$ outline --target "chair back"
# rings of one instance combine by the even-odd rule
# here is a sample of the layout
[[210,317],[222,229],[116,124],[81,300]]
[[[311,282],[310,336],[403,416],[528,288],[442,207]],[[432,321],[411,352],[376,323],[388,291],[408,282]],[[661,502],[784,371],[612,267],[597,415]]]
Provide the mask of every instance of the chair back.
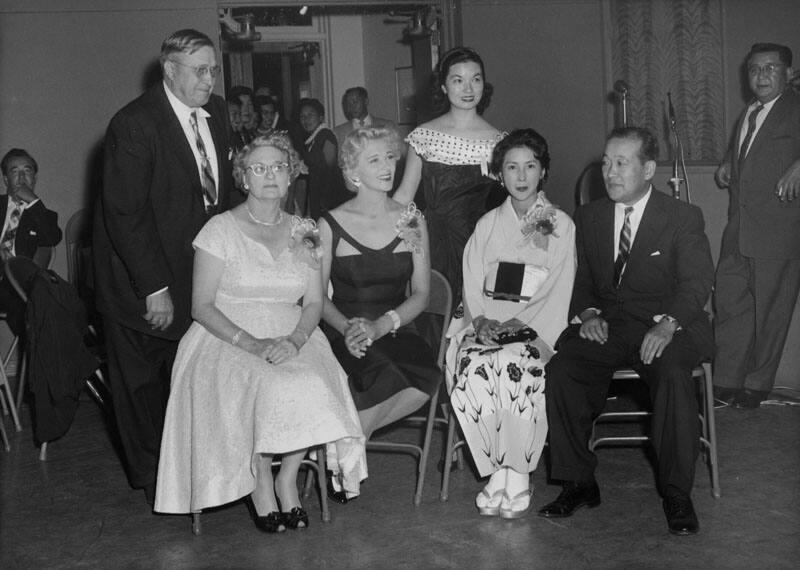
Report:
[[443,318],[442,330],[439,336],[439,343],[437,355],[437,361],[441,367],[444,362],[444,357],[446,352],[447,342],[446,334],[449,324],[450,317],[452,313],[452,306],[453,300],[452,291],[449,283],[442,273],[436,270],[431,270],[429,302],[425,312],[437,315]]
[[90,210],[84,208],[77,211],[68,220],[65,230],[65,240],[67,259],[67,281],[78,291],[79,295],[84,301],[91,296],[92,282],[92,267],[91,263],[92,253],[92,231]]
[[589,164],[583,171],[580,176],[576,185],[576,206],[583,205],[607,195],[602,173],[602,162],[595,161]]
[[27,295],[24,284],[34,275],[42,269],[31,259],[24,257],[11,257],[4,263],[4,270],[6,278],[12,287],[20,297],[23,302],[27,303]]

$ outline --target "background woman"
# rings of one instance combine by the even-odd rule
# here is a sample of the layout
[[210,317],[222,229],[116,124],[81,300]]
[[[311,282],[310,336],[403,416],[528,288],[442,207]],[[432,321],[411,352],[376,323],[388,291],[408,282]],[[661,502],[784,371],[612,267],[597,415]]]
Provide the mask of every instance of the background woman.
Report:
[[547,435],[544,393],[545,386],[544,369],[558,335],[565,328],[576,266],[573,222],[566,214],[551,204],[541,190],[548,173],[550,159],[546,140],[531,128],[513,132],[495,146],[490,171],[499,177],[508,194],[505,202],[481,218],[464,251],[464,320],[454,321],[450,332],[455,335],[448,351],[448,379],[452,404],[480,474],[491,478],[475,500],[481,514],[515,518],[523,515],[530,505],[529,472],[535,469]]
[[366,128],[353,131],[344,140],[340,154],[340,163],[347,181],[356,191],[356,197],[322,216],[320,230],[325,251],[323,258],[323,280],[326,288],[329,280],[333,286],[333,296],[324,302],[323,317],[333,350],[349,377],[349,385],[367,439],[374,430],[398,420],[419,408],[438,387],[441,376],[432,350],[416,332],[412,321],[428,306],[430,272],[426,223],[423,218],[389,198],[399,151],[399,141],[395,131],[381,128]]
[[[309,447],[328,442],[328,463],[350,494],[357,494],[360,480],[366,477],[364,440],[343,372],[317,325],[322,311],[322,283],[318,252],[318,235],[312,221],[288,217],[279,206],[299,168],[300,160],[284,134],[255,139],[237,156],[233,170],[247,195],[246,203],[211,219],[194,240],[195,256],[192,314],[195,321],[180,343],[174,369],[159,466],[155,511],[170,513],[183,513],[224,504],[249,494],[257,515],[256,526],[269,533],[308,525],[308,518],[298,498],[296,477],[302,459]],[[274,481],[270,462],[275,454],[281,455],[282,465]]]
[[307,214],[317,221],[322,213],[334,208],[349,198],[345,189],[337,166],[338,144],[335,135],[325,122],[324,106],[316,99],[301,99],[299,103],[299,117],[300,123],[307,137],[304,142],[305,146],[304,160],[308,168],[307,198]]
[[488,164],[493,147],[503,135],[480,116],[488,106],[493,88],[486,81],[484,66],[480,56],[471,48],[457,47],[444,54],[435,73],[434,110],[444,113],[413,130],[406,139],[410,146],[403,179],[394,196],[395,200],[405,204],[415,199],[418,187],[422,182],[422,195],[416,198],[424,205],[430,232],[431,266],[444,274],[450,283],[457,303],[461,296],[462,283],[461,262],[464,247],[478,220],[487,210],[499,204],[503,198],[502,193],[488,177]]

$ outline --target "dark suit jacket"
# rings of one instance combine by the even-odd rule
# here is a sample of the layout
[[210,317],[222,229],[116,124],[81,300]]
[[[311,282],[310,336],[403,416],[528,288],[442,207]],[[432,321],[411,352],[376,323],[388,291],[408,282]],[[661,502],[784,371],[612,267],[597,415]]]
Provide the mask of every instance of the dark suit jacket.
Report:
[[[163,84],[159,83],[119,111],[112,119],[106,134],[104,153],[104,177],[101,195],[96,205],[94,225],[94,254],[97,290],[97,308],[104,315],[130,328],[169,339],[179,339],[190,325],[191,289],[193,265],[192,241],[207,220],[198,168],[190,144],[167,98]],[[232,187],[228,115],[225,100],[213,94],[204,109],[210,113],[208,123],[215,145],[219,170],[218,191],[220,212],[229,207]],[[165,331],[153,331],[142,317],[146,312],[145,296],[168,286],[175,309],[173,324]]]
[[711,327],[703,308],[710,294],[714,276],[714,269],[702,214],[699,208],[674,199],[653,189],[636,234],[619,290],[614,285],[614,202],[607,197],[579,207],[575,214],[578,266],[569,315],[574,316],[591,307],[600,309],[605,320],[630,319],[643,325],[648,329],[655,325],[654,316],[664,314],[675,317],[703,355],[710,356],[713,349]]
[[731,167],[729,222],[723,236],[722,253],[739,250],[743,256],[767,259],[800,259],[800,200],[780,202],[775,195],[777,181],[783,176],[790,165],[800,158],[800,96],[789,87],[776,102],[753,140],[740,172],[738,168],[738,154],[739,134],[746,111],[740,117],[726,159]]
[[[15,239],[15,251],[17,256],[32,258],[38,247],[55,246],[62,240],[62,232],[58,225],[58,216],[56,212],[47,209],[40,200],[24,210],[20,219]],[[1,195],[0,200],[0,225],[5,219],[8,207],[8,195]]]

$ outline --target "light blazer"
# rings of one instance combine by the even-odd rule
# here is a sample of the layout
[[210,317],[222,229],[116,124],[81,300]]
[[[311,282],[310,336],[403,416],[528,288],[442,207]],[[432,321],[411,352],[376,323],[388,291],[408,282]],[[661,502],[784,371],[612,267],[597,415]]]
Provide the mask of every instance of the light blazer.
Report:
[[[107,130],[104,151],[104,175],[102,191],[95,209],[94,232],[94,251],[98,308],[103,314],[128,327],[156,336],[179,339],[190,325],[191,287],[194,255],[191,242],[207,220],[197,163],[183,130],[167,98],[163,84],[159,83],[122,109],[113,117]],[[227,107],[223,98],[213,95],[204,109],[211,114],[207,120],[214,143],[219,167],[218,200],[220,212],[228,209],[231,200],[232,178]],[[166,331],[153,331],[142,317],[146,313],[145,296],[168,286],[174,306],[174,321]]]
[[677,200],[653,189],[637,231],[619,290],[614,285],[614,202],[606,197],[579,207],[575,214],[578,265],[570,310],[570,318],[591,307],[600,309],[605,319],[629,319],[645,325],[647,329],[655,325],[654,316],[664,314],[675,317],[701,352],[710,356],[713,346],[710,323],[703,308],[710,294],[714,278],[714,270],[708,239],[705,234],[703,216],[700,209]]
[[783,176],[790,165],[800,158],[800,96],[788,87],[774,105],[753,140],[740,172],[738,168],[738,151],[739,133],[747,110],[740,116],[726,159],[729,163],[731,175],[730,186],[729,222],[723,235],[722,254],[738,249],[741,254],[748,257],[771,259],[800,259],[800,200],[780,202],[775,195],[777,181]]
[[[21,215],[15,238],[14,246],[16,255],[32,259],[38,247],[54,246],[61,242],[62,232],[58,225],[58,217],[57,213],[46,208],[40,199],[33,205],[25,209]],[[8,207],[8,194],[0,196],[0,232],[2,232],[2,224],[5,219]]]

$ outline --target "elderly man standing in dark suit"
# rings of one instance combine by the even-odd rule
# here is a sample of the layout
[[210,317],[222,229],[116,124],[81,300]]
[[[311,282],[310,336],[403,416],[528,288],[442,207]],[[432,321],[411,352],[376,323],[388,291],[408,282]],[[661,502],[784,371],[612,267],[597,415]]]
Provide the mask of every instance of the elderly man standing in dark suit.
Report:
[[697,533],[699,526],[690,497],[699,447],[698,407],[692,369],[713,350],[710,324],[704,306],[710,294],[714,270],[701,210],[654,190],[651,183],[656,167],[657,143],[651,132],[632,127],[615,129],[607,139],[602,168],[608,196],[579,208],[575,215],[578,265],[570,312],[581,322],[568,326],[556,344],[557,353],[547,365],[547,413],[550,430],[551,476],[564,482],[560,496],[538,512],[543,517],[566,517],[582,506],[596,507],[602,501],[594,475],[598,459],[587,447],[593,420],[603,409],[614,370],[623,366],[638,371],[649,388],[653,409],[652,433],[658,464],[658,479],[669,530],[675,534]]
[[788,47],[775,44],[754,44],[746,57],[749,86],[754,98],[740,117],[726,157],[715,174],[719,185],[730,189],[729,220],[724,232],[715,288],[715,326],[717,350],[714,379],[716,397],[738,408],[758,408],[772,389],[800,290],[800,147],[800,95],[786,86],[792,74],[792,52]]
[[[5,155],[0,163],[4,183],[7,189],[7,194],[0,196],[0,219],[3,225],[0,235],[0,257],[4,260],[14,256],[27,257],[33,259],[38,248],[57,245],[62,240],[62,232],[58,225],[58,214],[46,208],[35,192],[39,165],[25,149],[13,148]],[[24,332],[25,307],[19,296],[1,274],[0,276],[0,310],[6,311],[8,324],[14,334],[18,336]]]
[[220,70],[212,40],[196,30],[179,30],[163,41],[160,59],[164,80],[119,111],[112,119],[106,134],[103,190],[95,209],[94,246],[98,309],[103,315],[109,354],[109,370],[115,411],[132,487],[144,489],[147,501],[152,504],[160,442],[172,366],[178,342],[191,322],[192,239],[212,215],[228,208],[232,181],[226,101],[211,93]]

